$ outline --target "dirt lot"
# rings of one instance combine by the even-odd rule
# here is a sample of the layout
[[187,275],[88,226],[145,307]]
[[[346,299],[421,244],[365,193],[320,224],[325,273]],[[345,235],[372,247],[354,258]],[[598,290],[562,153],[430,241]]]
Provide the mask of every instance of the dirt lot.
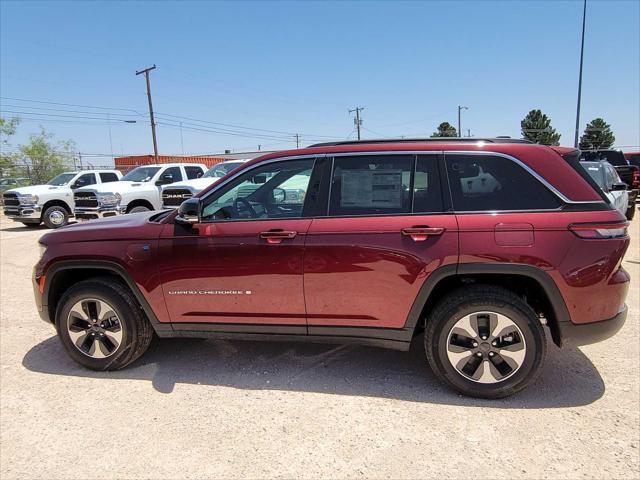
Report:
[[116,373],[94,373],[75,365],[65,354],[52,329],[38,318],[32,298],[30,274],[37,257],[36,239],[47,230],[29,230],[2,218],[0,225],[1,273],[0,361],[1,413],[0,477],[5,480],[16,478],[128,478],[277,477],[498,478],[639,478],[640,452],[639,230],[637,219],[632,228],[633,242],[623,264],[633,278],[629,300],[630,315],[622,332],[606,342],[573,350],[560,350],[552,344],[541,378],[518,396],[499,401],[482,401],[458,396],[440,385],[426,365],[419,343],[408,354],[365,347],[226,341],[157,340],[147,354],[130,368]]

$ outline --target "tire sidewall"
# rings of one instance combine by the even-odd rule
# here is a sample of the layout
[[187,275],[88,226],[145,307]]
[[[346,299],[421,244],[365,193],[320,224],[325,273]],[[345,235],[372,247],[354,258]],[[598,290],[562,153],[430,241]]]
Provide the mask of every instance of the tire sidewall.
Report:
[[[67,225],[69,220],[69,214],[65,208],[60,206],[55,205],[46,209],[43,215],[43,221],[48,228],[55,229],[60,228]],[[56,211],[61,212],[64,216],[64,221],[60,224],[56,224],[52,223],[50,219],[50,215]]]
[[[531,380],[531,376],[536,374],[542,362],[546,346],[543,332],[541,327],[534,322],[539,322],[535,316],[531,317],[530,312],[526,312],[514,305],[505,304],[501,302],[473,302],[451,307],[443,317],[439,325],[434,325],[431,346],[426,345],[427,349],[431,349],[431,357],[436,363],[446,380],[457,390],[463,393],[483,397],[500,397],[508,395],[523,388]],[[458,372],[448,359],[447,352],[447,343],[449,333],[457,321],[473,312],[487,311],[498,313],[506,316],[516,324],[523,334],[526,345],[525,359],[517,372],[502,382],[491,384],[483,384],[468,379]]]
[[[129,305],[114,291],[103,285],[96,284],[95,286],[82,286],[67,293],[60,303],[56,313],[56,328],[60,339],[67,353],[78,363],[88,368],[96,370],[108,370],[113,365],[121,363],[121,360],[129,354],[132,347],[132,339],[135,339],[137,334],[135,321],[133,321]],[[88,298],[93,298],[107,302],[113,308],[119,319],[123,330],[122,340],[115,353],[107,358],[98,359],[90,357],[82,353],[73,343],[68,333],[67,326],[68,315],[72,307],[79,301]]]

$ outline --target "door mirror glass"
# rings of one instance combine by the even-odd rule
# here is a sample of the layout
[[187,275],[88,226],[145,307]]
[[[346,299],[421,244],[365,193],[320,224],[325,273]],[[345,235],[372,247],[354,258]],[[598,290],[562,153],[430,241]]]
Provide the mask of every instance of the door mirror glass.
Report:
[[286,192],[287,191],[282,188],[274,188],[272,191],[272,203],[274,204],[283,203],[286,199]]
[[184,224],[194,224],[199,222],[200,220],[201,202],[199,198],[190,198],[182,203],[179,208],[178,213],[175,219],[177,223]]
[[623,182],[614,182],[612,185],[610,190],[613,191],[622,191],[627,190],[627,184]]

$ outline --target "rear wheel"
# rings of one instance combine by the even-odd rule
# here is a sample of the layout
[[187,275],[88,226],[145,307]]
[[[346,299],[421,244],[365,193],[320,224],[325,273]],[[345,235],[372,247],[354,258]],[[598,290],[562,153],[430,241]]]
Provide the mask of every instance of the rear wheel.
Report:
[[472,286],[457,290],[439,302],[427,320],[425,335],[425,347],[429,363],[437,376],[452,388],[466,395],[484,398],[501,398],[520,391],[537,377],[546,353],[545,334],[536,314],[526,302],[509,290],[491,286]]
[[53,229],[62,227],[68,224],[69,215],[66,209],[61,206],[55,205],[46,209],[43,215],[42,220],[48,228],[52,228]]
[[78,363],[93,370],[116,370],[124,367],[134,361],[146,351],[152,339],[153,330],[146,317],[129,289],[118,281],[107,277],[103,277],[80,282],[69,289],[60,301],[56,314],[56,326],[60,339],[68,354]]

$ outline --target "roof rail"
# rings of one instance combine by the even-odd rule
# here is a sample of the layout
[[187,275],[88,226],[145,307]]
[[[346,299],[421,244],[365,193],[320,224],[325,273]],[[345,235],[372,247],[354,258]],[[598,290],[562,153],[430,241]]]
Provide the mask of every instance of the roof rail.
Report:
[[320,147],[346,145],[367,144],[390,143],[421,143],[425,142],[436,143],[476,143],[481,141],[488,143],[516,143],[531,144],[531,141],[524,139],[515,139],[508,137],[476,138],[466,137],[430,137],[428,138],[399,138],[377,139],[355,140],[350,140],[330,142],[319,143],[308,146],[311,147]]

